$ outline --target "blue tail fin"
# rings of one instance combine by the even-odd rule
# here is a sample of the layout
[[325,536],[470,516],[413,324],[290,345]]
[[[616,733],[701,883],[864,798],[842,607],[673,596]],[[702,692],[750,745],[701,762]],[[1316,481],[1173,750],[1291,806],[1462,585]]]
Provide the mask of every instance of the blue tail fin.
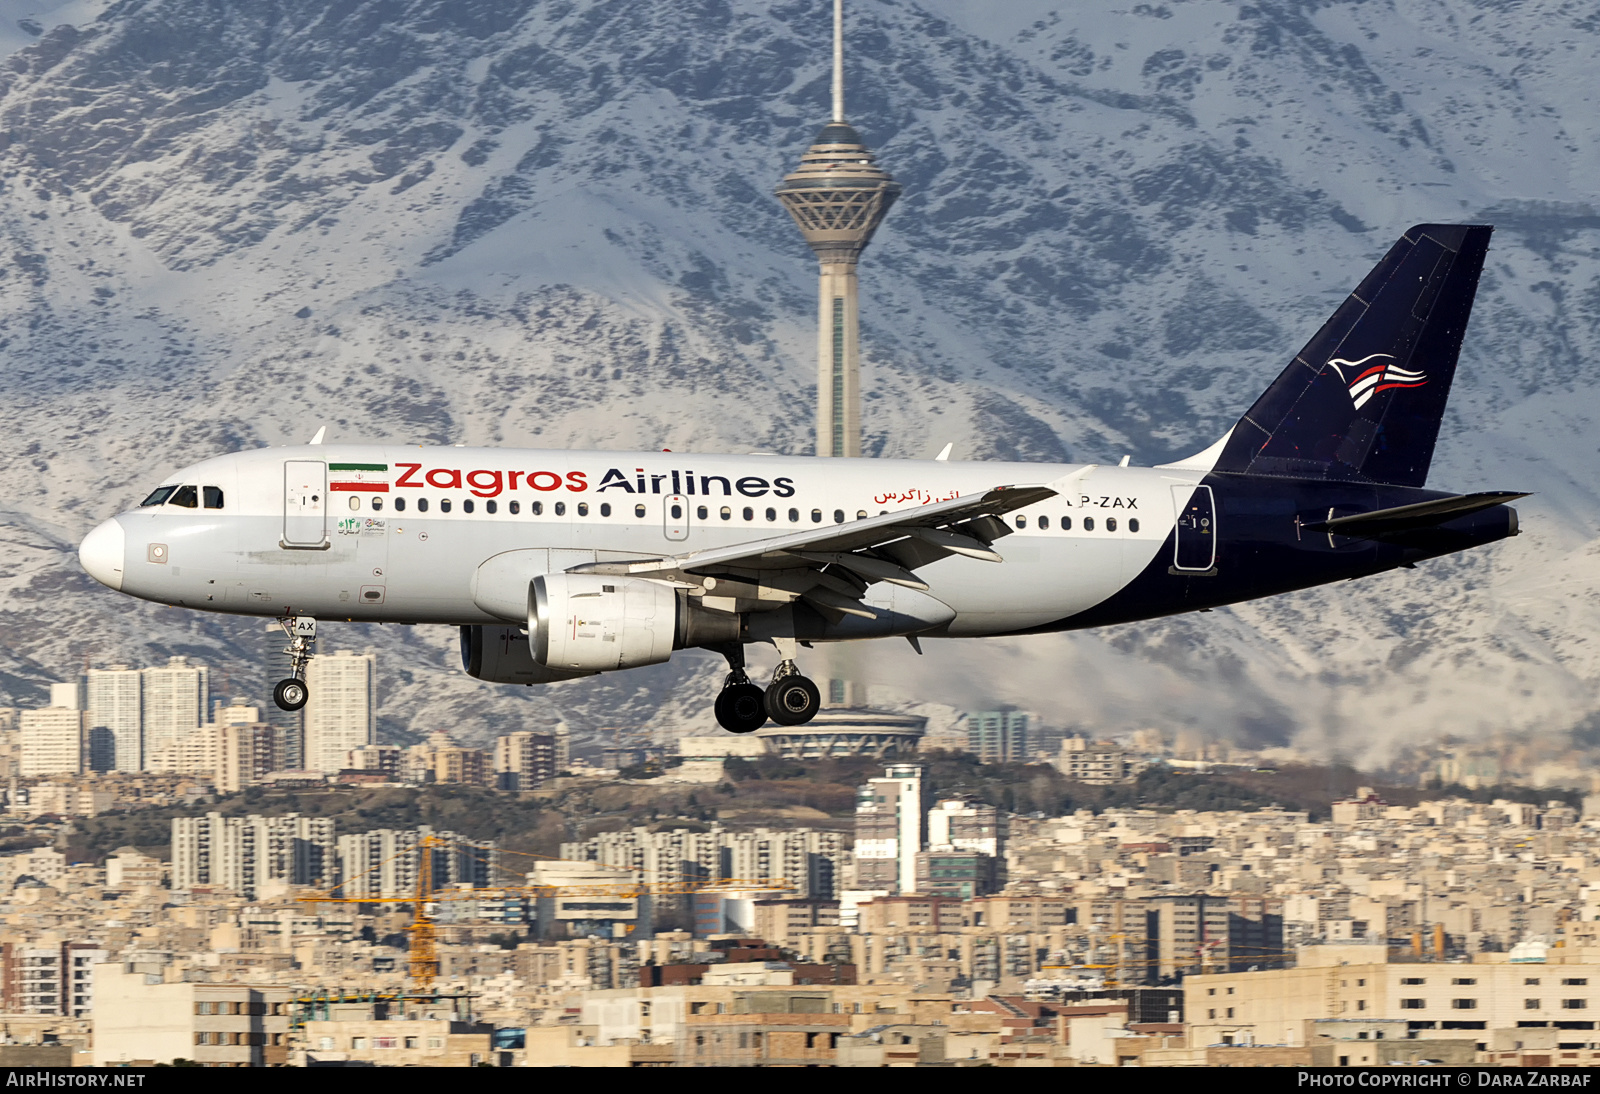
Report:
[[1424,486],[1492,230],[1490,226],[1418,225],[1401,238],[1232,430],[1214,471],[1288,477],[1355,480],[1409,486]]

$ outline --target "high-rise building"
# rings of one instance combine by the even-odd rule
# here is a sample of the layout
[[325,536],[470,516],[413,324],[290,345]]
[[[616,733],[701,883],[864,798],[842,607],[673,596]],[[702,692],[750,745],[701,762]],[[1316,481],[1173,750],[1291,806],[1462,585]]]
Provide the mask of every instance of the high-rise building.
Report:
[[1029,715],[1022,711],[1005,709],[970,713],[966,717],[968,732],[968,750],[983,763],[1018,763],[1027,761]]
[[817,456],[857,457],[861,455],[858,286],[856,269],[860,256],[902,189],[875,161],[875,157],[844,117],[842,0],[835,0],[832,103],[832,117],[802,158],[801,164],[782,180],[775,193],[801,231],[819,261]]
[[86,674],[87,705],[91,735],[97,730],[104,730],[110,734],[114,771],[136,772],[144,769],[143,724],[141,704],[142,673],[120,663],[104,669],[90,669]]
[[870,891],[885,890],[891,893],[911,893],[917,890],[917,855],[923,848],[923,822],[922,769],[918,766],[897,764],[888,766],[883,777],[872,779],[859,790],[855,821],[856,831],[855,847],[856,889]]
[[494,784],[499,789],[509,791],[531,790],[556,774],[556,741],[553,735],[522,731],[500,736],[496,739],[494,757]]
[[23,711],[20,720],[20,754],[19,775],[28,776],[82,772],[86,713],[75,709],[50,707]]
[[209,670],[205,666],[190,665],[186,657],[173,656],[164,667],[142,669],[142,711],[145,755],[147,759],[159,750],[183,739],[205,724],[210,707]]
[[422,837],[432,835],[444,842],[429,852],[433,889],[462,884],[478,887],[489,885],[494,874],[496,849],[493,841],[472,841],[450,831],[434,832],[429,826],[403,830],[383,829],[342,836],[337,841],[340,895],[357,897],[402,896],[416,892]]
[[351,750],[376,742],[377,675],[375,654],[340,650],[333,654],[315,657],[307,668],[307,681],[310,697],[305,708],[306,763],[309,770],[336,773],[344,768]]
[[642,827],[600,834],[587,840],[560,844],[559,853],[565,861],[586,861],[633,872],[647,884],[671,883],[694,878],[712,880],[738,878],[753,882],[784,881],[793,890],[788,895],[796,899],[837,899],[846,857],[840,833],[804,828],[781,830],[759,828],[742,833],[713,826],[709,831],[698,832],[682,829],[654,832]]
[[172,820],[172,888],[214,887],[254,899],[269,882],[304,885],[332,883],[336,864],[334,823],[331,818],[305,817],[293,813],[275,817],[226,817],[214,812],[198,817],[179,817]]

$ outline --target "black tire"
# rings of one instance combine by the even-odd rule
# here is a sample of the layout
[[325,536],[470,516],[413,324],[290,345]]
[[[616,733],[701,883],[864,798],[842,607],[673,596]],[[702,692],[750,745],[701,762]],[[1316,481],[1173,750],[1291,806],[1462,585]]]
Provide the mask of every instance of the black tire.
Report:
[[286,711],[298,711],[306,705],[309,697],[309,690],[303,681],[293,678],[281,680],[274,688],[273,695],[274,701],[279,708]]
[[803,725],[813,719],[820,708],[820,693],[817,687],[810,679],[797,675],[781,678],[767,689],[764,698],[767,715],[777,724],[789,726]]
[[753,732],[767,723],[769,717],[765,708],[763,690],[754,684],[744,683],[724,688],[717,697],[714,708],[717,720],[721,726],[731,732],[740,734]]

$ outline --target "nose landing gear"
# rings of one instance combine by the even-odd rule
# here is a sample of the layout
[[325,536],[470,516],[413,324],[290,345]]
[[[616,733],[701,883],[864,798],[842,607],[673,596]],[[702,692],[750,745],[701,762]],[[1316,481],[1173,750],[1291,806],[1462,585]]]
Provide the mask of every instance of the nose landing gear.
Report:
[[309,699],[309,690],[305,681],[305,668],[312,658],[316,637],[316,619],[308,616],[281,617],[278,621],[291,641],[284,651],[289,656],[291,676],[278,682],[273,689],[273,700],[281,710],[294,711],[302,709]]
[[751,733],[765,725],[768,720],[787,726],[800,725],[810,721],[820,708],[820,692],[814,683],[800,673],[794,661],[795,641],[779,639],[778,644],[782,660],[774,673],[772,684],[765,690],[752,683],[746,673],[742,643],[732,643],[717,648],[728,659],[730,670],[715,703],[714,710],[718,724],[733,733]]

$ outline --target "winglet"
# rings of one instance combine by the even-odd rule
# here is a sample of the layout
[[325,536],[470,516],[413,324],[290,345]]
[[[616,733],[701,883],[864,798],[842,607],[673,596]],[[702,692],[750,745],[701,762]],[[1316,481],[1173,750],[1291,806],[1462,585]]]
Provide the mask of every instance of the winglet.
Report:
[[322,445],[328,428],[324,425],[318,429],[316,433],[308,443],[311,445]]

